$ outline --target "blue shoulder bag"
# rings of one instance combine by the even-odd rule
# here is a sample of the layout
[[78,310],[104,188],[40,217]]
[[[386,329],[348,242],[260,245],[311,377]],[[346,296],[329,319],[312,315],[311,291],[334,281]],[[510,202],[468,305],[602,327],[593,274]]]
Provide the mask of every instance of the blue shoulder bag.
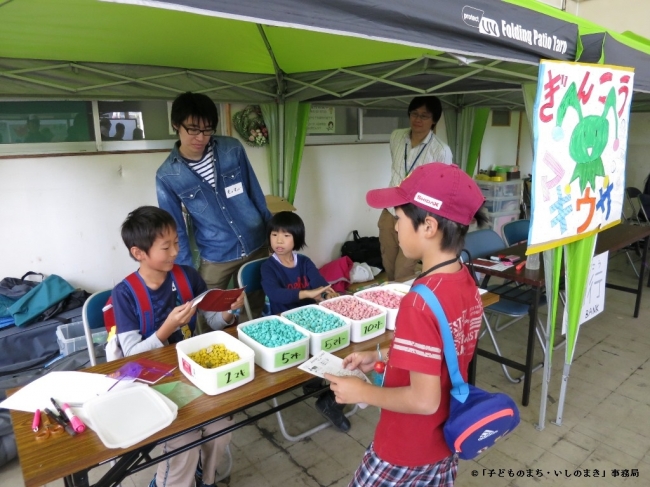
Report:
[[491,446],[499,439],[514,429],[520,422],[519,411],[513,399],[504,393],[490,393],[465,382],[459,370],[456,350],[447,318],[435,294],[423,284],[418,284],[411,289],[420,295],[431,309],[438,321],[443,340],[444,354],[452,384],[449,416],[443,428],[444,437],[449,448],[462,459],[468,460],[474,458]]

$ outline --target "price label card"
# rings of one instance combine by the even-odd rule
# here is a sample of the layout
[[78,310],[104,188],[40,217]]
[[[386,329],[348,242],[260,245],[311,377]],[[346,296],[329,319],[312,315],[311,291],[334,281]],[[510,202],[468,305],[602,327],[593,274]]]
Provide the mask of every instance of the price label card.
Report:
[[281,352],[276,353],[274,363],[276,368],[303,361],[307,356],[307,344],[302,345],[293,349]]
[[348,345],[350,341],[349,330],[342,331],[343,332],[333,336],[326,338],[321,341],[321,350],[327,351],[338,350],[338,349]]
[[251,363],[247,362],[236,367],[221,372],[217,374],[217,386],[221,388],[222,387],[230,386],[234,383],[239,382],[250,377],[250,364]]
[[366,336],[370,334],[376,333],[382,330],[386,331],[385,330],[385,316],[382,316],[377,319],[366,322],[361,325],[361,336]]

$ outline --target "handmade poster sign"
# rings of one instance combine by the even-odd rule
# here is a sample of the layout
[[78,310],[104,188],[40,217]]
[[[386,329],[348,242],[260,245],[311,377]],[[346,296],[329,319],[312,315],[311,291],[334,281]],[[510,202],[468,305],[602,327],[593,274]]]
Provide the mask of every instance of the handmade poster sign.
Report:
[[534,157],[532,187],[532,218],[528,243],[528,253],[540,251],[574,241],[619,223],[624,199],[626,154],[630,108],[634,74],[631,68],[601,65],[548,61],[541,61],[536,101],[534,107]]

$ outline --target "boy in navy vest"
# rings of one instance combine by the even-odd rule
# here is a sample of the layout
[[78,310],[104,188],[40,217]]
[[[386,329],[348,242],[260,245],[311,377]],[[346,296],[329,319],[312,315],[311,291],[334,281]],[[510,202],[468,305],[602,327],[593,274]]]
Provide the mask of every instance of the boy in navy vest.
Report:
[[[137,300],[125,280],[116,285],[112,292],[112,297],[119,344],[125,356],[154,349],[191,337],[194,333],[196,307],[191,307],[191,301],[182,302],[171,272],[178,252],[178,239],[175,219],[164,210],[151,206],[143,206],[130,213],[122,226],[122,238],[131,255],[140,265],[137,274],[146,287],[153,310],[153,326],[142,335]],[[149,487],[193,485],[200,459],[202,468],[198,469],[202,477],[199,486],[214,486],[215,471],[231,438],[231,434],[227,434],[159,463],[156,475]],[[163,452],[172,451],[200,438],[203,434],[207,435],[219,431],[232,424],[232,419],[224,419],[166,442],[163,446]],[[235,322],[235,315],[229,312],[201,312],[212,329],[221,329]],[[195,297],[207,290],[207,286],[196,270],[190,266],[180,266],[185,274],[192,290]],[[242,307],[244,298],[243,293],[232,306],[233,310]]]

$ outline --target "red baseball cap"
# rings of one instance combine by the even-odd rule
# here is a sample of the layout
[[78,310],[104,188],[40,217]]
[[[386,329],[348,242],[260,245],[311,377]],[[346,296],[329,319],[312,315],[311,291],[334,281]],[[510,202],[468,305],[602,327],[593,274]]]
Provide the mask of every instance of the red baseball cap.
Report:
[[380,209],[411,203],[429,212],[464,225],[469,225],[477,212],[483,204],[485,199],[480,189],[471,177],[461,170],[458,166],[435,162],[419,166],[396,187],[372,190],[367,193],[366,200],[369,206]]

